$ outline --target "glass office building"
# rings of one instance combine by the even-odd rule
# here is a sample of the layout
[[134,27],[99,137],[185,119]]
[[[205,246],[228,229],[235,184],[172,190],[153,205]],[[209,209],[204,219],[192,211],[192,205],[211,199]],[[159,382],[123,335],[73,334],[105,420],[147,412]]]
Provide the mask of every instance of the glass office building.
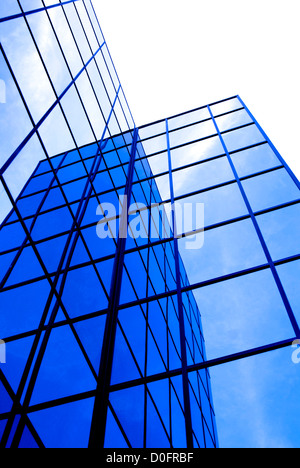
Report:
[[238,95],[143,127],[136,127],[90,0],[65,1],[19,0],[1,4],[1,77],[2,82],[0,158],[1,168],[0,292],[0,393],[0,447],[211,448],[219,446],[209,368],[290,346],[300,335],[297,319],[299,300],[294,288],[299,262],[299,183]]

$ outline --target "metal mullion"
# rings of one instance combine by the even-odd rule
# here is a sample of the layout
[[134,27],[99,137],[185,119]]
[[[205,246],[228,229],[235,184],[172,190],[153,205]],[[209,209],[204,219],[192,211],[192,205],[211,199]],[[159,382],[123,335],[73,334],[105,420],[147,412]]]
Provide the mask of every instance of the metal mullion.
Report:
[[[177,296],[179,323],[180,335],[181,351],[182,373],[183,392],[184,398],[184,404],[185,422],[186,430],[187,448],[193,448],[192,422],[191,413],[191,408],[187,370],[187,357],[186,342],[183,305],[181,284],[181,280],[179,256],[179,249],[177,235],[176,216],[174,210],[172,212],[172,220],[174,236],[175,267],[176,269]],[[172,165],[170,143],[168,127],[168,121],[166,118],[166,132],[168,156],[171,203],[173,207],[175,202],[173,183],[172,170]]]
[[227,155],[228,160],[237,182],[242,196],[246,205],[252,220],[253,225],[255,229],[260,242],[262,248],[266,257],[271,270],[279,292],[294,331],[297,338],[300,338],[300,331],[299,326],[293,311],[286,293],[278,273],[265,240],[262,233],[247,196],[243,186],[234,165],[222,136],[219,130],[210,108],[208,105],[208,109],[211,115],[215,125],[217,131],[222,144]]
[[132,191],[132,181],[137,147],[138,129],[136,128],[134,133],[131,151],[131,155],[125,192],[126,199],[124,198],[123,214],[119,231],[119,237],[117,247],[111,284],[110,298],[104,335],[101,359],[99,370],[95,401],[91,426],[89,445],[90,448],[98,448],[104,446],[108,405],[109,397],[109,391],[113,362],[119,305],[124,265],[124,255],[126,243],[125,228],[127,233],[128,225],[127,213]]
[[48,10],[65,5],[70,3],[74,3],[80,0],[68,0],[61,3],[55,4],[53,5],[45,6],[42,8],[40,8],[12,15],[11,15],[7,17],[0,18],[0,23],[1,23],[15,19],[20,18]]

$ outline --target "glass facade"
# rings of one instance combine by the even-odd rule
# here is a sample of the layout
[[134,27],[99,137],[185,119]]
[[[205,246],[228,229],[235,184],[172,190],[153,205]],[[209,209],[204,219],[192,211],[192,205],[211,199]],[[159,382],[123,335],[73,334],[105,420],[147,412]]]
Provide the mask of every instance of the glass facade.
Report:
[[137,128],[134,122],[94,11],[91,1],[18,0],[1,3],[1,75],[5,88],[0,120],[1,207],[0,258],[0,347],[5,348],[5,363],[0,364],[0,447],[213,448],[219,446],[210,377],[210,368],[291,345],[300,335],[298,323],[299,303],[293,288],[294,274],[299,262],[299,183],[238,95],[179,115]]

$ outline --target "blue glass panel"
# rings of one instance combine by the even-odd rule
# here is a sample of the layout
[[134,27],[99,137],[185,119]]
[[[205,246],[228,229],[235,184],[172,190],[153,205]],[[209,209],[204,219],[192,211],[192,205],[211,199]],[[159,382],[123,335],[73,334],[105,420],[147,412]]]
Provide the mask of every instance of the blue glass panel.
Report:
[[170,132],[170,146],[175,147],[199,139],[204,138],[217,133],[214,124],[211,119],[202,123],[198,123],[193,125],[174,132]]
[[7,420],[0,420],[0,439],[2,436],[6,426]]
[[122,279],[122,283],[120,299],[120,304],[123,304],[131,302],[137,300],[137,297],[130,281],[127,273],[125,269],[124,268]]
[[[248,211],[238,186],[236,183],[230,185],[176,201],[175,210],[177,222],[177,230],[178,234],[198,229],[241,216],[248,215]],[[203,211],[204,213],[204,226],[203,223]]]
[[171,130],[175,128],[183,127],[183,126],[209,118],[210,118],[210,115],[208,110],[206,106],[205,108],[202,108],[185,113],[178,116],[173,117],[169,119],[169,130]]
[[72,225],[73,220],[69,211],[67,207],[66,207],[43,214],[39,216],[32,232],[32,236],[34,240],[39,240],[64,232],[69,231]]
[[9,225],[3,225],[0,231],[0,246],[1,251],[4,251],[18,247],[22,244],[25,238],[25,232],[21,224],[19,222]]
[[184,238],[179,240],[179,246],[181,255],[191,284],[214,278],[249,268],[266,263],[266,258],[251,220],[246,220],[206,232],[203,247],[201,242],[198,243],[198,234],[195,238],[195,242],[194,249],[187,248]]
[[160,380],[162,381],[155,382],[148,385],[148,388],[158,410],[163,421],[164,425],[167,430],[168,434],[170,434],[170,395],[169,380]]
[[[218,136],[211,138],[194,143],[186,145],[183,147],[171,150],[172,164],[172,169],[174,169],[203,160],[218,156],[225,154],[224,149]],[[149,161],[151,165],[152,157]]]
[[62,236],[36,245],[38,251],[49,273],[55,273],[57,270],[67,240],[67,236]]
[[0,402],[0,414],[5,413],[10,411],[12,407],[12,401],[6,390],[1,381],[0,382],[0,397],[1,395]]
[[266,140],[261,133],[255,125],[252,125],[247,127],[236,130],[231,131],[222,135],[226,146],[228,151],[233,151],[237,149],[249,146]]
[[98,263],[97,263],[96,267],[104,284],[105,289],[108,295],[110,294],[111,288],[112,276],[114,264],[114,259],[110,259],[110,260],[105,261]]
[[148,394],[147,403],[147,417],[146,440],[146,444],[147,448],[170,448],[170,443],[167,437],[166,433],[160,420],[156,410],[151,399]]
[[122,327],[131,347],[136,359],[143,374],[144,374],[145,360],[145,351],[146,329],[146,324],[145,317],[142,311],[139,307],[135,307],[119,311],[119,321]]
[[174,448],[186,448],[187,444],[186,437],[185,420],[184,415],[176,395],[172,388],[171,397],[172,419],[172,444]]
[[33,337],[31,337],[22,339],[6,343],[6,364],[0,367],[8,381],[14,392],[16,393],[18,389],[22,375],[26,365],[27,361],[33,342]]
[[205,332],[206,351],[210,359],[252,348],[269,343],[287,339],[293,332],[288,317],[271,272],[267,270],[206,287],[193,292],[201,308],[202,321]]
[[63,190],[66,196],[69,203],[79,200],[82,198],[86,186],[87,178],[84,178],[79,180],[63,185]]
[[48,281],[44,280],[11,290],[1,292],[0,297],[0,311],[10,311],[10,314],[0,314],[0,328],[2,338],[8,337],[20,333],[32,330],[37,328],[41,316],[47,299],[50,292],[50,287]]
[[277,269],[278,272],[289,301],[299,325],[300,323],[300,290],[299,286],[300,268],[300,261],[293,261],[293,262],[283,265],[278,266]]
[[62,194],[62,192],[60,188],[52,188],[49,192],[45,201],[42,208],[43,211],[49,210],[57,207],[65,205],[65,200]]
[[18,209],[23,218],[29,216],[34,216],[36,212],[40,205],[45,195],[45,193],[38,193],[40,194],[30,196],[23,199],[20,199],[17,204]]
[[13,422],[9,437],[8,438],[7,447],[10,447],[17,428],[20,420],[20,415],[16,415]]
[[53,174],[54,173],[51,172],[44,174],[30,179],[30,180],[26,187],[22,193],[22,196],[28,195],[39,191],[43,191],[47,189],[49,185],[53,178]]
[[160,352],[163,358],[165,363],[167,363],[167,327],[166,322],[161,309],[158,302],[157,301],[149,303],[148,318],[148,322],[160,350]]
[[257,217],[258,222],[265,240],[274,261],[275,260],[295,255],[300,254],[300,245],[299,241],[300,237],[300,204],[283,209],[274,211]]
[[[174,342],[177,349],[180,350],[180,338],[179,323],[177,310],[174,305],[173,301],[170,298],[168,301],[168,326]],[[177,297],[175,300],[177,301]]]
[[111,385],[136,379],[141,377],[133,357],[132,353],[131,353],[119,326],[118,325],[116,336],[114,355],[112,372]]
[[36,278],[44,276],[45,274],[32,248],[28,246],[23,250],[6,283],[6,286],[9,286]]
[[120,187],[124,185],[126,185],[128,168],[128,165],[125,165],[120,167],[112,169],[109,171],[115,187]]
[[242,109],[235,112],[216,118],[216,122],[218,127],[221,133],[222,132],[240,126],[253,122],[249,115],[245,109]]
[[72,256],[71,264],[70,265],[72,266],[81,264],[86,262],[90,262],[91,261],[89,257],[86,248],[80,236],[76,242],[76,246]]
[[[122,185],[122,183],[120,183],[120,185],[118,180],[113,180],[113,182],[108,172],[102,172],[98,174],[97,175],[93,183],[96,193],[100,194],[107,191],[112,190],[116,185],[117,187]],[[103,204],[103,199],[102,202]]]
[[5,2],[1,2],[0,11],[0,17],[2,18],[12,15],[20,13],[20,8],[18,4],[16,4],[14,0],[8,0],[4,3]]
[[[276,171],[249,179],[242,182],[247,196],[254,211],[262,210],[274,206],[298,199],[300,194],[299,190],[284,168]],[[273,190],[275,186],[277,190]]]
[[246,176],[255,173],[278,166],[280,162],[271,148],[268,144],[264,144],[247,150],[245,150],[231,155],[232,160],[239,176],[240,177]]
[[149,271],[151,271],[150,281],[155,292],[157,294],[165,292],[165,282],[163,276],[163,270],[164,272],[163,266],[158,265],[157,259],[154,254],[152,249],[150,249],[149,264]]
[[147,363],[147,375],[149,375],[158,374],[166,371],[166,365],[164,365],[161,355],[159,354],[159,350],[157,344],[156,344],[150,331],[148,331],[148,345],[147,354],[148,358]]
[[78,270],[69,271],[66,282],[62,298],[64,304],[70,317],[74,318],[80,316],[105,309],[108,305],[108,301],[104,293],[103,289],[95,272],[92,266],[76,269]]
[[[93,224],[97,223],[99,220],[99,215],[96,215],[97,210],[99,205],[99,202],[96,197],[92,196],[89,200],[86,209],[83,219],[82,224],[82,226]],[[93,228],[95,233],[96,229],[97,228]]]
[[15,256],[17,252],[13,252],[8,254],[0,255],[0,283],[6,274],[9,267],[10,267],[11,263],[15,257]]
[[[69,151],[64,161],[63,166],[65,166],[74,163],[78,162],[81,160],[79,152],[76,148],[75,150],[71,151]],[[51,157],[51,162],[54,158],[54,161],[56,157],[52,158]]]
[[195,434],[197,440],[197,444],[199,448],[205,448],[204,436],[203,431],[202,422],[202,418],[200,409],[195,397],[194,393],[190,388],[191,413],[192,415],[192,422],[193,430]]
[[58,171],[57,175],[59,180],[61,184],[86,176],[86,172],[82,162],[78,162],[67,167],[63,167]]
[[90,164],[90,160],[89,162],[86,160],[86,158],[91,158],[92,163],[94,161],[94,157],[99,153],[99,148],[98,144],[93,144],[91,145],[90,145],[80,148],[80,153],[83,159],[85,159],[85,160],[85,164],[89,163]]
[[224,101],[210,106],[214,116],[216,116],[229,111],[237,109],[242,107],[242,106],[239,100],[235,96],[235,98],[228,99]]
[[206,448],[216,448],[212,437],[213,437],[211,432],[208,429],[205,423],[204,422],[205,438],[205,444]]
[[139,386],[117,392],[110,393],[110,401],[123,428],[133,448],[143,448],[144,420],[144,386]]
[[[147,278],[146,267],[141,256],[139,252],[133,252],[135,253],[125,255],[125,265],[127,269],[129,275],[132,280],[136,293],[137,291],[138,298],[144,298],[146,295],[146,290]],[[123,291],[124,294],[127,291]]]
[[219,159],[201,164],[197,166],[186,169],[173,173],[173,180],[175,197],[203,189],[229,181],[234,180],[234,176],[226,157],[224,157]]
[[123,448],[127,450],[128,446],[118,425],[109,408],[108,412],[106,424],[106,428],[104,448],[106,449],[113,448]]
[[26,448],[30,449],[39,448],[39,447],[33,436],[27,426],[25,426],[18,448]]
[[89,399],[51,408],[41,411],[31,413],[29,417],[38,433],[46,448],[87,448],[88,446],[94,399]]
[[[82,230],[85,240],[90,251],[94,259],[97,259],[114,254],[116,249],[116,241],[111,237],[117,235],[117,230],[118,224],[116,220],[113,220],[106,223],[100,227],[100,234],[97,230],[97,225]],[[97,215],[97,219],[93,218],[96,222],[100,219]],[[106,237],[104,239],[102,234],[105,232]],[[99,233],[100,237],[97,237]]]
[[96,382],[90,369],[69,326],[64,326],[53,329],[50,336],[36,382],[31,401],[31,405],[68,396],[83,392],[94,390],[96,387]]
[[74,324],[74,326],[81,342],[85,349],[91,361],[95,371],[98,373],[99,369],[101,353],[102,349],[103,338],[106,320],[106,315],[102,315],[104,316],[97,317],[93,319],[87,320]]

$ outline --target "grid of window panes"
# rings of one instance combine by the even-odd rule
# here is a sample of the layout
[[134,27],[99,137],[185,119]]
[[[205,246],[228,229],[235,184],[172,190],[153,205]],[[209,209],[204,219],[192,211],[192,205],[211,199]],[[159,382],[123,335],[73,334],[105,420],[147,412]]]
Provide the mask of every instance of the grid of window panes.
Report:
[[[5,116],[1,113],[0,138],[1,186],[1,220],[9,213],[0,230],[0,337],[4,340],[7,363],[0,366],[0,431],[2,447],[175,447],[216,447],[217,439],[209,373],[209,367],[287,346],[300,336],[298,324],[299,298],[297,283],[299,264],[299,183],[238,96],[136,129],[90,1],[18,0],[1,2],[1,76],[6,86]],[[126,224],[129,234],[125,240],[117,234],[127,200],[130,210]],[[193,209],[204,204],[204,219],[193,215]],[[21,192],[25,182],[42,157],[41,162]]]
[[[1,220],[9,213],[1,226],[0,329],[5,346],[6,362],[0,369],[1,406],[0,423],[1,447],[79,447],[83,446],[136,447],[215,447],[217,440],[208,369],[204,369],[187,378],[187,365],[205,361],[205,353],[199,311],[191,291],[178,299],[173,290],[180,285],[175,265],[180,260],[174,249],[172,224],[160,204],[161,198],[136,130],[127,104],[91,3],[87,0],[68,1],[18,0],[1,4],[1,70],[6,92],[5,113],[1,114]],[[119,214],[102,220],[107,202],[116,207],[123,194],[133,203],[128,222],[130,231],[139,208],[142,231],[147,234],[147,221],[151,223],[153,243],[144,235],[127,238],[126,245],[117,237]],[[95,233],[104,226],[109,235],[100,240]],[[44,157],[24,187],[24,183],[38,162]],[[105,365],[105,379],[100,373]],[[146,206],[155,204],[148,213]]]
[[[10,316],[2,315],[1,330],[7,346],[7,363],[3,370],[3,384],[8,391],[7,400],[10,404],[2,408],[3,435],[8,420],[12,394],[22,390],[24,402],[28,401],[25,431],[19,445],[37,444],[48,446],[85,446],[88,441],[107,313],[112,285],[114,281],[114,263],[118,246],[116,239],[119,215],[103,217],[107,202],[118,208],[119,198],[125,194],[130,161],[132,157],[132,131],[105,141],[101,154],[101,161],[91,183],[85,173],[84,165],[91,167],[99,151],[97,145],[91,145],[51,158],[54,173],[47,160],[42,161],[26,185],[17,201],[17,208],[28,229],[39,258],[26,237],[14,210],[1,228],[1,261],[3,265],[0,300],[2,310],[10,309]],[[168,378],[167,372],[182,368],[177,298],[168,295],[176,286],[175,264],[172,229],[160,206],[161,198],[151,171],[142,145],[138,142],[130,192],[131,200],[128,223],[130,230],[135,209],[141,208],[141,236],[128,236],[124,256],[124,267],[116,329],[113,364],[111,371],[111,388],[105,434],[105,447],[186,447],[185,411],[181,374]],[[208,370],[202,370],[189,378],[193,419],[193,438],[195,447],[217,446]],[[192,293],[186,293],[184,299],[186,342],[189,364],[204,362],[205,354],[199,311]],[[98,239],[96,231],[104,222],[110,233],[105,239]],[[51,430],[49,420],[60,418],[61,431]],[[143,378],[160,374],[158,379],[145,386]],[[28,355],[34,351],[41,359],[39,367]],[[151,240],[157,239],[149,245],[147,224],[151,215]],[[33,371],[26,373],[23,369],[29,362]],[[69,431],[74,417],[79,424]],[[145,207],[153,205],[152,211],[142,210],[141,203]],[[96,214],[100,203],[104,211]],[[27,384],[22,387],[21,374]],[[90,187],[90,194],[85,192],[85,187]],[[6,262],[12,266],[7,272]],[[139,304],[126,306],[133,301]],[[188,282],[185,273],[182,280]]]

